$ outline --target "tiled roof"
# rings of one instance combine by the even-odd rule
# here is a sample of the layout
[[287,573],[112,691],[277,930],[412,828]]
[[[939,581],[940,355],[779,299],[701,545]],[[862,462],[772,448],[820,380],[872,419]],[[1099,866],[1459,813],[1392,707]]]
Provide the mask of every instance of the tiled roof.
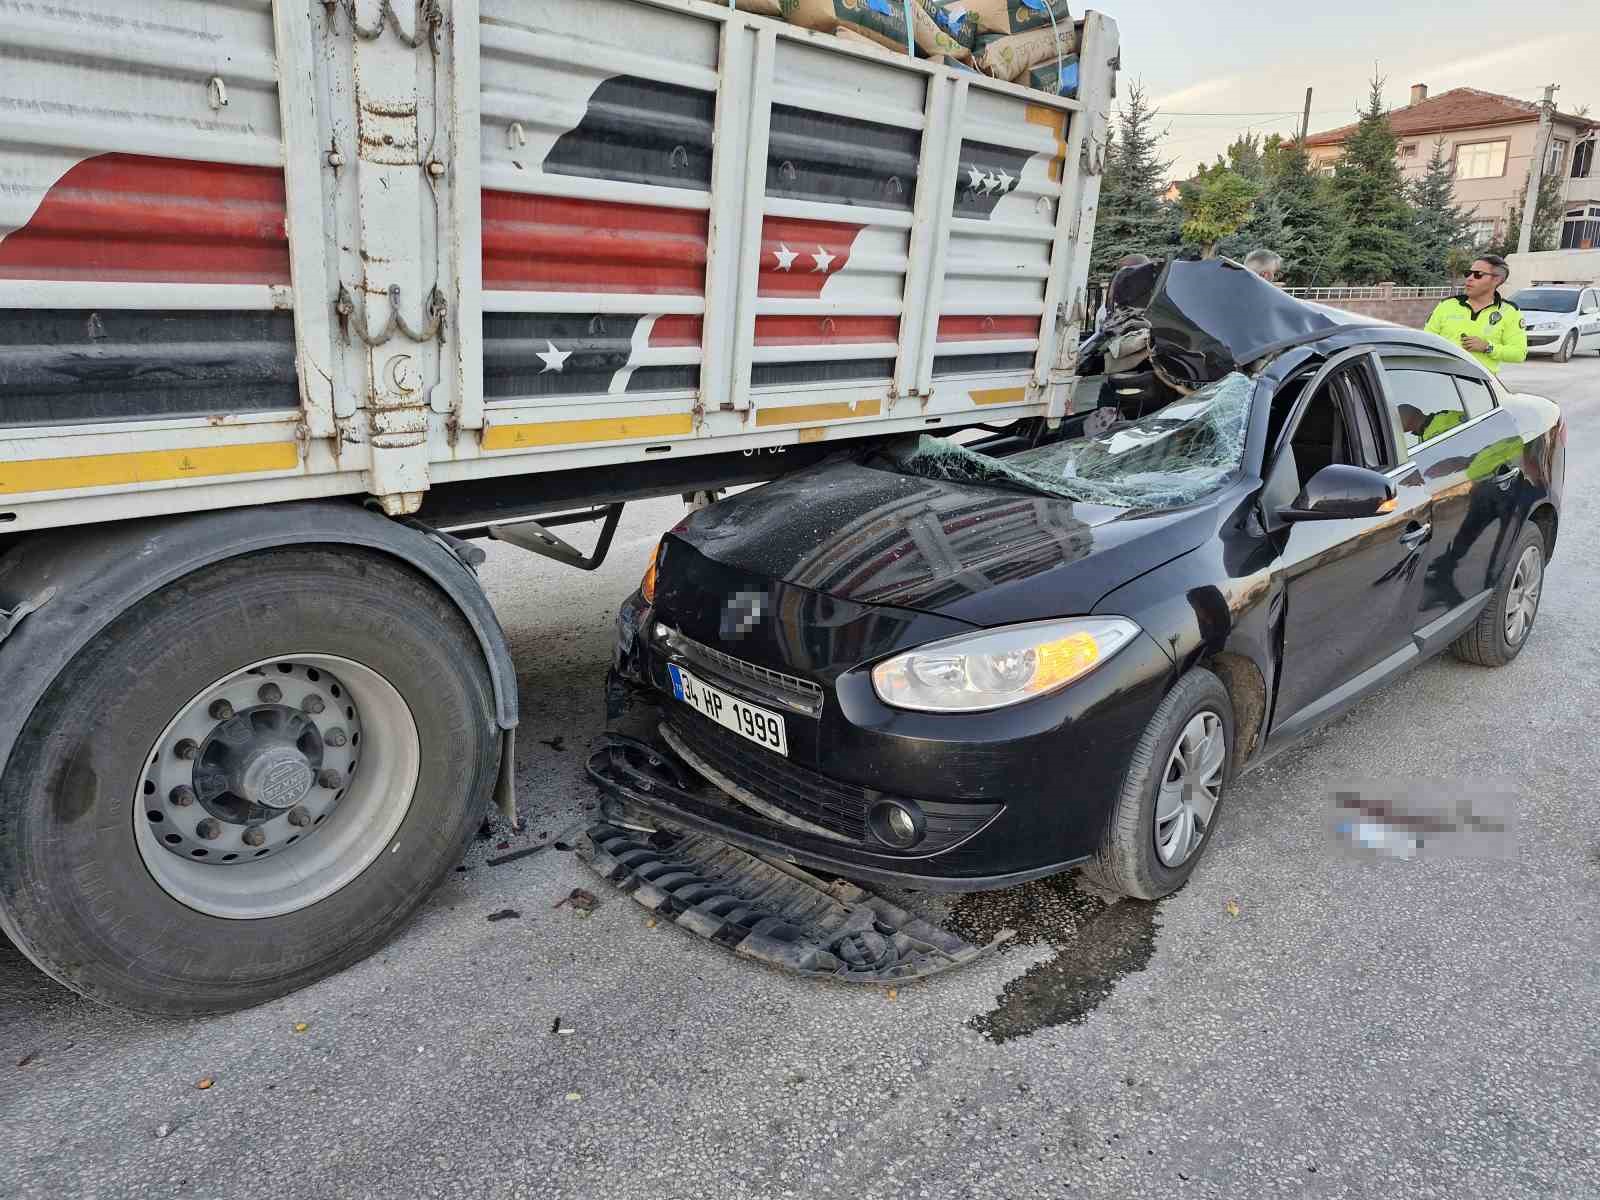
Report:
[[[1538,120],[1539,104],[1476,89],[1463,87],[1450,90],[1417,104],[1391,110],[1389,116],[1394,132],[1402,138],[1505,124],[1517,124]],[[1356,130],[1355,124],[1311,135],[1306,140],[1307,147],[1339,146]],[[1557,114],[1570,122],[1584,124],[1583,118]]]

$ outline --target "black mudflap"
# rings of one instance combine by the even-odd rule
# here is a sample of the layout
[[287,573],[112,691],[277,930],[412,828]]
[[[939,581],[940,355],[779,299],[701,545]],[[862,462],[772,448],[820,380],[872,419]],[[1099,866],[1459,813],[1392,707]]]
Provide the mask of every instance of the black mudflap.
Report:
[[591,868],[648,909],[735,953],[798,973],[848,982],[878,984],[924,977],[968,963],[996,948],[1006,935],[983,947],[975,946],[844,880],[829,883],[793,865],[762,858],[706,835],[660,831],[649,834],[599,823],[578,840],[577,852]]

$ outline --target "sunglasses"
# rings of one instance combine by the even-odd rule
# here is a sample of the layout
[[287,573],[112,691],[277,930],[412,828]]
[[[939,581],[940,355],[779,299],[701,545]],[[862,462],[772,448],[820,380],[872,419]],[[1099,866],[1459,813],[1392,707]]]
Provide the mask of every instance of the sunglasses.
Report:
[[1493,276],[1494,272],[1475,270],[1470,270],[1466,273],[1466,277],[1470,279],[1487,278]]

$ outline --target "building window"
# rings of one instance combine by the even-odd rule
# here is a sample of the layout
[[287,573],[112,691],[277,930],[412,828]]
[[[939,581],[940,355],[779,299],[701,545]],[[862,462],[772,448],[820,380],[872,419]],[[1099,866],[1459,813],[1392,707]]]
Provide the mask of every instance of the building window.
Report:
[[1418,143],[1408,143],[1400,146],[1398,155],[1402,158],[1414,158],[1418,156]]
[[1502,141],[1458,145],[1456,149],[1456,179],[1461,180],[1484,179],[1504,176],[1506,168],[1507,143]]
[[1484,247],[1491,243],[1495,236],[1496,222],[1492,219],[1472,221],[1468,226],[1474,248]]
[[1572,171],[1571,178],[1576,179],[1584,179],[1589,177],[1592,171],[1596,142],[1595,138],[1591,137],[1587,140],[1579,143],[1573,152]]
[[1562,139],[1553,139],[1548,149],[1545,170],[1545,175],[1559,177],[1564,173],[1569,142]]
[[1563,224],[1560,248],[1564,250],[1583,250],[1600,249],[1600,206],[1589,206],[1587,212],[1581,207],[1568,211]]

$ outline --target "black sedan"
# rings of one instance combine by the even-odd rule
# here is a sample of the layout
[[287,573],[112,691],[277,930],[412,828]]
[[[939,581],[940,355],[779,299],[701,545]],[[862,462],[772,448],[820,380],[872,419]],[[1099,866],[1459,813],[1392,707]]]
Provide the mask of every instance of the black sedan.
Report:
[[617,750],[597,767],[613,823],[690,828],[833,875],[943,891],[997,888],[1077,866],[1123,894],[1156,899],[1183,885],[1216,829],[1229,782],[1436,652],[1492,668],[1511,662],[1530,638],[1559,528],[1566,426],[1553,402],[1513,393],[1466,356],[1429,335],[1300,304],[1222,264],[1176,264],[1168,269],[1152,306],[1156,370],[1177,400],[1092,436],[998,440],[986,451],[930,439],[844,456],[697,511],[662,539],[642,587],[623,608],[608,701]]

